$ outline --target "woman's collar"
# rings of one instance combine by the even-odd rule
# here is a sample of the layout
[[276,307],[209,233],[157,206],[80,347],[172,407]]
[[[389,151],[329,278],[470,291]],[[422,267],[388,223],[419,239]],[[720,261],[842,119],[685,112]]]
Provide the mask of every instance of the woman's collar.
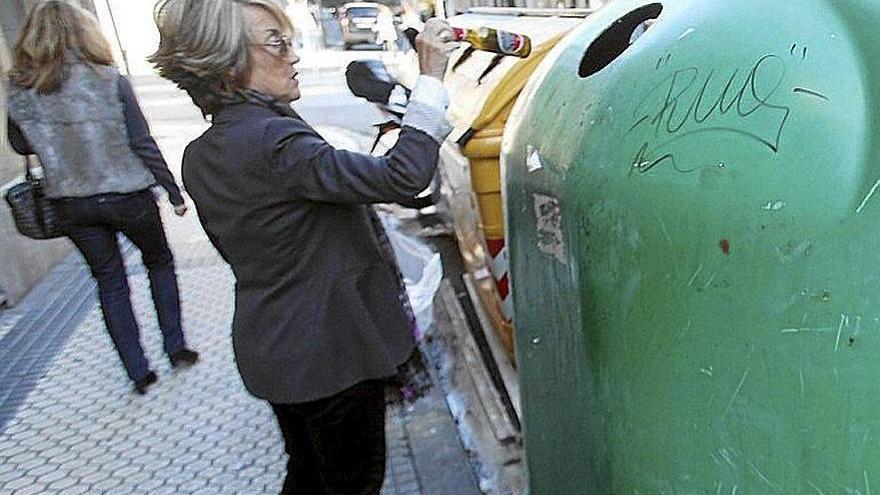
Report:
[[298,116],[289,104],[286,104],[264,93],[251,89],[245,89],[243,92],[248,101],[260,104],[270,108],[281,115],[294,118],[298,118]]

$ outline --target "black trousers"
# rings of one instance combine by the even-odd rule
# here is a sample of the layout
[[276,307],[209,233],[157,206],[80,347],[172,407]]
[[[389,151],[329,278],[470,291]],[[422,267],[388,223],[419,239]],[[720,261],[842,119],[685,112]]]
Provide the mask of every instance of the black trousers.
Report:
[[328,398],[297,404],[279,404],[271,403],[285,441],[285,450],[288,455],[287,474],[281,495],[379,495],[384,479],[386,455],[385,432],[385,381],[369,380]]
[[155,199],[149,189],[136,192],[123,194],[110,193],[78,198],[66,198],[53,201],[60,225],[85,258],[98,285],[99,299],[107,329],[130,378],[135,381],[143,379],[149,371],[149,365],[140,342],[140,333],[130,301],[130,291],[127,275],[117,242],[117,232],[122,232],[141,250],[143,264],[147,269],[154,304],[163,336],[165,353],[170,354],[185,347],[185,341],[181,325],[181,313],[178,288],[173,257],[168,245]]

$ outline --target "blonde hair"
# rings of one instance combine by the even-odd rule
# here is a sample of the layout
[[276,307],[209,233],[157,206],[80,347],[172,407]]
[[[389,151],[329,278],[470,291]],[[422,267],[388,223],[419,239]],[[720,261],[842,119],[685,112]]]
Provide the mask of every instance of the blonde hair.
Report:
[[282,27],[292,29],[290,21],[280,7],[271,0],[159,0],[154,11],[154,17],[160,33],[159,49],[147,58],[155,66],[162,77],[170,80],[186,91],[205,115],[213,114],[225,105],[243,100],[242,92],[250,71],[250,61],[248,49],[250,41],[243,11],[244,7],[252,6],[264,9],[277,20]]
[[87,11],[79,7],[60,0],[50,0],[37,3],[27,16],[22,32],[13,49],[13,62],[9,74],[10,80],[18,86],[28,89],[34,88],[40,95],[56,91],[60,86],[65,76],[64,65],[72,55],[93,66],[108,66],[114,63],[112,54],[109,44],[102,34],[97,20]]

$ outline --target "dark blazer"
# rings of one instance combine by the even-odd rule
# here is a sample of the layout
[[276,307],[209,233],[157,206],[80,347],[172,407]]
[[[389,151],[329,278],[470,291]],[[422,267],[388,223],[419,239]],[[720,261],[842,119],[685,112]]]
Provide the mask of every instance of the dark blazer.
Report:
[[255,101],[225,107],[214,116],[212,127],[187,147],[183,160],[183,179],[208,236],[234,271],[236,300],[232,334],[236,361],[246,386],[253,395],[277,403],[296,403],[328,397],[364,380],[391,376],[410,355],[414,344],[409,324],[397,295],[398,286],[392,267],[383,255],[367,209],[370,203],[399,201],[415,196],[428,185],[436,169],[439,145],[425,133],[405,126],[393,151],[383,158],[334,149],[298,116],[283,116],[271,107]]

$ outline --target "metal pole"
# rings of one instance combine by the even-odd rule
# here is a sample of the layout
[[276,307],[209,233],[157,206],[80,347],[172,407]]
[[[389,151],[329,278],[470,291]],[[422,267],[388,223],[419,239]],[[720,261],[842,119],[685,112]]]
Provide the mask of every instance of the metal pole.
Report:
[[104,0],[107,7],[109,14],[113,31],[123,59],[123,63],[126,72],[129,76],[131,73],[126,51],[121,41],[111,3],[111,0]]

